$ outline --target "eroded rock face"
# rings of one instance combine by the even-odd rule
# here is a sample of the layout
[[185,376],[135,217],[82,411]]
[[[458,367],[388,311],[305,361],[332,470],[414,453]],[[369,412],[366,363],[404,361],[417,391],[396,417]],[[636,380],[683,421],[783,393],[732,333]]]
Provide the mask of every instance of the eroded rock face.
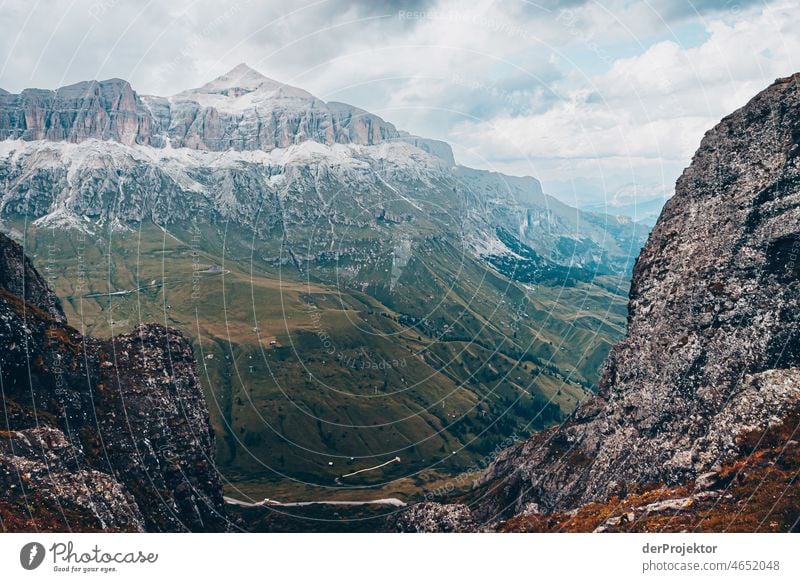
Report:
[[127,145],[136,143],[156,145],[152,117],[128,82],[120,79],[82,82],[55,90],[27,89],[19,94],[0,93],[0,139],[47,140],[77,142],[92,138],[118,141]]
[[45,140],[78,143],[89,139],[112,140],[128,145],[138,144],[159,147],[183,147],[205,151],[256,150],[268,151],[311,140],[326,144],[347,144],[374,145],[406,135],[377,116],[343,103],[321,101],[305,91],[269,79],[244,65],[240,65],[229,72],[199,88],[186,91],[171,97],[139,96],[125,80],[86,81],[55,90],[27,89],[18,95],[0,91],[0,139]]
[[29,518],[34,523],[41,523],[43,515],[64,525],[60,530],[87,530],[144,531],[144,519],[134,498],[120,483],[107,473],[93,469],[88,465],[82,448],[69,441],[64,432],[53,427],[41,426],[7,433],[0,436],[0,484],[4,491],[3,500],[15,503],[24,518]]
[[3,278],[0,284],[0,367],[4,406],[0,421],[0,486],[3,504],[31,514],[31,522],[57,530],[194,531],[219,531],[227,528],[219,477],[214,464],[214,437],[205,403],[195,371],[191,347],[178,331],[156,325],[141,325],[131,333],[104,341],[84,337],[65,323],[60,307],[54,314],[47,310],[58,303],[15,242],[0,234],[0,276],[23,271],[27,302],[14,292],[15,285]]
[[800,399],[800,113],[800,75],[778,81],[706,134],[691,164],[677,182],[675,195],[667,204],[635,266],[629,304],[629,326],[626,338],[613,349],[605,364],[599,396],[582,406],[567,423],[504,452],[480,480],[486,492],[471,508],[476,521],[489,522],[520,513],[533,502],[544,512],[568,510],[615,495],[623,498],[630,484],[662,483],[668,485],[690,481],[739,455],[738,435],[779,423]]
[[7,290],[10,294],[23,298],[27,304],[31,305],[43,311],[53,319],[61,323],[66,323],[66,318],[60,300],[49,288],[46,283],[37,273],[20,245],[9,239],[4,238],[0,247],[0,288]]

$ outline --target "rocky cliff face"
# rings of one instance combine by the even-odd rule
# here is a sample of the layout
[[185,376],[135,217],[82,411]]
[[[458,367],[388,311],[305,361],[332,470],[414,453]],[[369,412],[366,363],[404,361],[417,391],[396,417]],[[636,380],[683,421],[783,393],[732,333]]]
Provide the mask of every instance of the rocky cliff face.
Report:
[[800,117],[800,74],[778,81],[706,134],[690,166],[685,170],[635,266],[630,296],[628,336],[613,349],[605,364],[598,396],[580,407],[565,424],[504,452],[484,475],[465,515],[465,505],[425,505],[412,509],[400,522],[400,530],[437,529],[435,517],[445,515],[448,529],[456,522],[464,530],[518,515],[532,516],[573,510],[589,503],[626,498],[632,491],[654,484],[670,487],[689,482],[713,481],[722,469],[750,452],[742,444],[742,434],[760,435],[788,421],[800,402]]
[[152,116],[128,82],[118,79],[82,82],[55,90],[26,89],[20,94],[0,93],[0,139],[45,140],[77,142],[92,138],[118,141],[125,144],[152,144],[158,141],[155,135]]
[[5,492],[0,503],[0,527],[6,530],[218,531],[227,529],[219,477],[214,466],[214,437],[195,370],[191,347],[178,331],[155,325],[141,325],[130,334],[103,341],[85,337],[67,325],[60,305],[23,253],[19,245],[0,234],[0,378],[4,408],[0,417],[0,487]]
[[198,150],[128,146],[112,141],[89,140],[79,143],[10,140],[0,141],[0,223],[25,217],[36,220],[36,226],[76,228],[92,233],[125,230],[146,221],[167,227],[202,217],[204,222],[241,226],[258,236],[260,252],[271,259],[277,257],[281,240],[300,263],[323,264],[334,248],[342,259],[363,262],[361,228],[377,234],[374,253],[384,252],[388,241],[417,243],[432,232],[450,236],[465,252],[477,257],[515,255],[495,234],[498,227],[512,233],[546,261],[591,273],[626,272],[643,241],[647,229],[614,217],[578,211],[544,194],[535,178],[516,178],[452,165],[417,146],[432,147],[430,143],[407,137],[373,146],[335,144],[330,146],[311,140],[289,148],[249,152],[226,151],[220,154]]
[[271,80],[244,65],[240,65],[229,72],[199,88],[186,91],[171,97],[139,96],[127,82],[119,79],[83,82],[54,90],[27,89],[20,94],[0,93],[0,139],[45,140],[79,143],[89,139],[112,140],[128,145],[141,144],[157,147],[183,147],[208,151],[245,150],[273,150],[311,140],[330,145],[337,143],[371,145],[405,136],[391,124],[370,113],[342,103],[325,103],[306,91]]

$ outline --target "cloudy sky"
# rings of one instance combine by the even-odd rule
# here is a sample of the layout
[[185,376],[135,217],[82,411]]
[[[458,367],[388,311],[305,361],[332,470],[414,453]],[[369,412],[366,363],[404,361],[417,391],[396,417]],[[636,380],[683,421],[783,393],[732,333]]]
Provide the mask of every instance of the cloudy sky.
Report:
[[15,93],[25,87],[52,88],[86,79],[118,77],[129,79],[138,92],[167,95],[202,84],[243,61],[269,77],[307,89],[322,99],[348,102],[376,113],[413,133],[449,141],[460,163],[514,174],[539,176],[548,191],[573,204],[609,201],[625,196],[643,199],[670,193],[675,179],[689,160],[704,132],[772,81],[800,70],[800,13],[796,2],[756,0],[579,0],[373,1],[195,0],[0,0],[0,87]]

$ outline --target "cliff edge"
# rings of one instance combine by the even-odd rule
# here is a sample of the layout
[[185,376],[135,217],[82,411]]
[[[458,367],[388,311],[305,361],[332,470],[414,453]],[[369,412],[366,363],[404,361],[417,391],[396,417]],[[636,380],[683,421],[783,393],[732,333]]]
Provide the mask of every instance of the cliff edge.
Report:
[[223,531],[227,529],[220,479],[214,464],[214,439],[205,402],[195,370],[191,346],[178,331],[153,324],[139,325],[133,332],[104,341],[84,336],[68,325],[58,300],[16,243],[0,233],[0,386],[3,406],[0,414],[0,528],[6,531]]

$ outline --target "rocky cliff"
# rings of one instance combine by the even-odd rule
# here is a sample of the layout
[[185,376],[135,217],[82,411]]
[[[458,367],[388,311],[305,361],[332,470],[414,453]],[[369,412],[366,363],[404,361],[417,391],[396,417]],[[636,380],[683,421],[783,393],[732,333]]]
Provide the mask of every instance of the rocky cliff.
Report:
[[[699,490],[723,488],[675,500],[662,507],[641,506],[614,521],[632,522],[657,509],[675,514],[711,495],[718,512],[735,493],[727,487],[745,480],[742,469],[767,442],[774,448],[770,463],[761,468],[765,482],[781,470],[796,474],[797,453],[795,435],[800,389],[800,109],[800,74],[779,80],[707,133],[692,161],[677,182],[675,195],[667,204],[636,263],[630,293],[627,337],[614,348],[605,363],[598,396],[582,405],[566,423],[503,452],[482,477],[475,492],[460,505],[424,504],[411,509],[396,525],[400,530],[469,530],[525,517],[545,530],[593,504],[617,504],[648,489],[676,493],[687,482]],[[769,503],[790,499],[797,503],[791,478]],[[739,512],[772,490],[756,488]],[[782,527],[795,528],[799,508],[795,504]],[[766,435],[781,428],[783,442],[773,443]]]
[[155,325],[141,325],[129,334],[102,341],[83,336],[65,323],[62,307],[16,243],[0,234],[0,383],[3,405],[0,421],[0,527],[6,531],[94,531],[219,531],[227,529],[220,481],[214,463],[214,441],[207,410],[195,371],[191,347],[178,331]]
[[[538,282],[544,273],[581,271],[579,278],[629,271],[633,257],[643,243],[646,229],[616,217],[576,210],[544,194],[535,178],[517,178],[457,166],[448,143],[410,135],[371,113],[343,103],[322,101],[304,90],[271,80],[242,64],[220,78],[170,97],[141,96],[125,80],[90,81],[50,91],[29,88],[18,95],[0,92],[0,230],[22,217],[35,219],[35,225],[82,229],[88,232],[120,231],[149,220],[163,227],[204,217],[203,222],[231,223],[255,232],[270,263],[285,261],[275,253],[278,240],[304,271],[323,269],[334,247],[342,260],[363,264],[367,256],[384,252],[385,243],[366,248],[362,228],[393,245],[416,245],[433,231],[448,233],[467,253],[487,261],[505,273],[527,272],[526,282]],[[517,254],[496,235],[498,227],[514,234],[538,256],[531,264],[517,265]]]
[[401,133],[391,124],[370,113],[342,103],[325,103],[304,90],[274,81],[243,65],[239,66],[201,87],[170,97],[140,96],[122,79],[83,82],[53,90],[27,89],[18,95],[0,91],[0,139],[45,140],[79,143],[89,139],[112,140],[128,145],[139,144],[161,147],[183,147],[208,151],[245,150],[272,150],[311,140],[330,145],[334,143],[372,145],[401,137]]

